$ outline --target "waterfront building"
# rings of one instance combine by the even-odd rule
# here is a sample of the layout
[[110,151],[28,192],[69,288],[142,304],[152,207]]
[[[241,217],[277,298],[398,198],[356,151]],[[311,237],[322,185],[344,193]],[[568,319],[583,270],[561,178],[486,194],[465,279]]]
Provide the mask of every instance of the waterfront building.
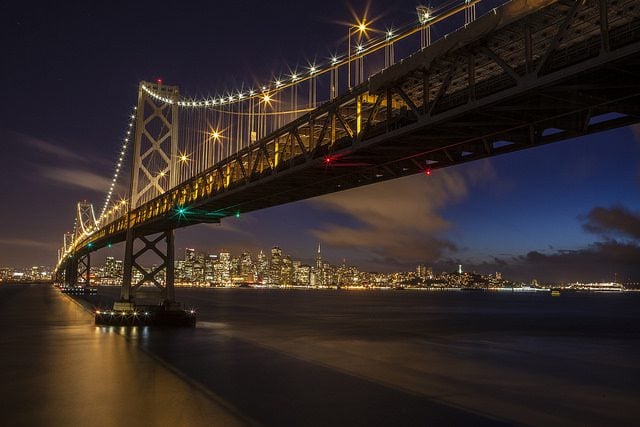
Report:
[[229,251],[224,250],[219,253],[218,260],[215,266],[216,278],[217,283],[223,286],[230,286],[232,282],[231,278],[232,276],[231,261],[231,257]]
[[299,286],[311,286],[311,271],[312,269],[310,265],[302,264],[297,267],[295,271],[295,284]]
[[272,248],[271,252],[271,256],[269,268],[269,283],[272,284],[278,285],[281,283],[282,267],[282,252],[280,248],[276,246]]
[[257,281],[264,284],[268,283],[269,279],[269,262],[266,256],[261,249],[257,258],[256,268],[257,274]]
[[283,257],[282,260],[281,276],[279,284],[281,286],[291,286],[293,283],[293,266],[291,258],[288,254],[287,256]]

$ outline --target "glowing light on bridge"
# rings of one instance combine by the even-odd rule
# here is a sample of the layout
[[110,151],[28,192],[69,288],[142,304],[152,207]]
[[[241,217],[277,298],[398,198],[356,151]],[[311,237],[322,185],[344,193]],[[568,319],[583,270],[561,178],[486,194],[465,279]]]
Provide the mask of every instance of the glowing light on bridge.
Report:
[[[306,68],[289,67],[288,75],[271,74],[272,78],[264,85],[255,84],[224,92],[214,92],[215,96],[198,99],[182,97],[163,84],[162,79],[157,79],[155,84],[142,84],[141,90],[146,99],[175,105],[187,110],[203,108],[193,114],[203,114],[207,122],[216,124],[220,129],[195,129],[186,139],[190,144],[175,148],[186,151],[173,151],[173,162],[184,165],[176,173],[163,163],[155,163],[149,173],[149,177],[155,176],[156,183],[160,181],[164,189],[206,169],[269,135],[273,130],[299,118],[301,113],[312,111],[327,100],[316,100],[316,82],[323,89],[328,83],[318,78],[330,71],[329,100],[343,94],[340,88],[347,86],[337,80],[345,68],[356,64],[356,85],[367,79],[362,70],[371,67],[363,67],[364,61],[372,54],[388,47],[387,58],[393,58],[393,45],[418,32],[425,32],[433,25],[448,17],[471,9],[480,0],[448,1],[445,7],[431,8],[424,6],[417,7],[418,19],[403,26],[389,27],[379,31],[375,28],[376,19],[357,18],[349,25],[349,43],[347,50],[331,50],[332,56],[319,61],[306,61]],[[62,252],[68,257],[75,249],[81,246],[86,236],[125,213],[130,203],[126,200],[115,202],[112,198],[115,192],[119,176],[124,169],[124,161],[130,139],[135,135],[139,138],[145,131],[146,123],[139,123],[135,126],[138,115],[134,106],[127,125],[115,168],[97,224],[85,227],[85,235],[76,234],[72,243],[64,247]],[[360,99],[354,111],[356,125],[348,114],[337,117],[346,121],[345,128],[354,128],[356,136],[361,133],[360,120],[361,111],[369,108],[371,99]],[[354,166],[335,155],[327,155],[320,163],[333,167]],[[305,145],[308,138],[313,138],[318,135],[299,128],[296,137],[300,145]],[[228,184],[239,172],[228,168],[220,172]],[[298,103],[298,93],[309,102],[302,109]],[[466,24],[475,19],[475,10],[465,15]],[[281,145],[273,163],[277,165],[283,154]],[[288,110],[285,105],[289,98],[284,96],[290,88],[291,105]],[[304,81],[309,85],[308,96],[297,88],[304,88]],[[187,212],[186,207],[174,211],[183,217]],[[218,142],[224,138],[221,128],[225,131],[224,144],[211,144],[211,140]],[[431,168],[423,169],[425,175],[431,175]],[[393,64],[393,60],[386,60],[385,68]],[[239,212],[226,212],[225,215],[239,215]],[[391,103],[395,110],[396,99]],[[166,176],[173,178],[159,181]],[[266,108],[274,102],[274,108]],[[212,116],[219,120],[209,121]]]
[[[398,30],[390,29],[378,32],[383,36],[377,39],[369,36],[370,31],[377,32],[370,26],[376,21],[366,18],[355,18],[356,22],[349,27],[349,45],[347,51],[342,56],[334,55],[324,64],[313,64],[308,73],[301,74],[295,73],[285,81],[280,78],[267,85],[262,85],[262,92],[274,89],[283,90],[293,85],[297,85],[324,73],[343,65],[341,58],[349,58],[348,65],[351,61],[351,49],[354,48],[359,60],[367,55],[412,35],[418,31],[429,32],[430,26],[459,12],[472,13],[467,10],[473,8],[481,0],[464,0],[462,5],[452,1],[438,8],[432,8],[420,5],[416,7],[419,22],[401,26]],[[227,96],[216,99],[190,100],[184,99],[176,100],[168,98],[159,93],[154,92],[151,88],[144,87],[142,88],[154,98],[169,104],[176,104],[181,107],[204,107],[208,108],[218,105],[227,105],[242,102],[260,96],[255,91],[251,91],[245,96],[241,90],[230,91],[238,96]],[[351,47],[351,34],[357,34],[358,46]],[[471,18],[466,17],[466,23],[475,20],[475,10]],[[430,34],[427,42],[423,42],[423,47],[430,44]],[[366,37],[366,44],[360,41]]]
[[[130,120],[127,127],[126,135],[123,140],[117,161],[116,166],[110,186],[102,209],[97,221],[99,224],[103,221],[105,214],[107,214],[113,193],[123,164],[129,141],[129,136],[133,127],[136,118],[135,113],[129,115]],[[136,111],[138,107],[134,106],[132,110]]]
[[182,206],[179,206],[175,208],[175,210],[176,214],[179,219],[186,219],[187,213],[188,215],[188,210],[186,207]]
[[426,24],[432,18],[430,9],[428,7],[424,6],[417,6],[416,9],[417,14],[419,23],[422,25]]

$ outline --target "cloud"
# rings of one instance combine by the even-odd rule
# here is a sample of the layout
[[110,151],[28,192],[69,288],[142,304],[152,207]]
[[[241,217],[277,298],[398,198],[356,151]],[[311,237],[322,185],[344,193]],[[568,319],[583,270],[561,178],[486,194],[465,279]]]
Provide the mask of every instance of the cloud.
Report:
[[386,260],[383,262],[395,264],[418,260],[437,259],[447,252],[455,252],[457,249],[455,244],[438,236],[452,225],[439,213],[443,208],[451,204],[460,202],[466,198],[471,185],[482,185],[494,179],[495,173],[489,161],[478,162],[475,167],[466,168],[464,173],[452,169],[440,170],[428,177],[419,175],[385,182],[316,198],[310,201],[318,207],[330,210],[346,216],[353,226],[331,223],[326,223],[314,230],[313,234],[322,240],[325,244],[367,252],[374,258]]
[[104,193],[109,189],[111,182],[109,178],[84,170],[47,167],[41,169],[42,175],[47,178],[64,184]]
[[54,248],[58,245],[48,242],[44,242],[35,240],[18,238],[5,238],[0,240],[0,245],[13,246],[18,246],[36,248]]
[[17,132],[5,132],[15,140],[20,143],[26,144],[45,154],[50,154],[60,159],[86,162],[86,158],[73,151],[55,144],[49,141],[28,135]]
[[601,207],[594,207],[584,218],[583,228],[588,232],[605,236],[618,235],[636,240],[640,240],[640,213],[630,211],[621,205],[616,205],[609,208]]
[[[532,251],[526,254],[509,258],[495,258],[489,261],[478,264],[465,264],[465,270],[483,273],[489,273],[500,270],[507,279],[527,281],[534,279],[547,283],[558,282],[568,283],[578,281],[612,281],[616,278],[622,282],[640,279],[640,265],[637,261],[640,257],[640,246],[634,243],[609,240],[602,242],[596,242],[584,248],[576,250],[561,250],[550,253],[544,253],[537,251]],[[450,271],[455,264],[452,261],[439,267]]]
[[[535,278],[547,282],[600,281],[611,281],[616,278],[621,281],[640,280],[640,214],[619,205],[608,207],[594,207],[587,214],[580,217],[586,231],[601,236],[603,240],[591,244],[583,248],[567,250],[550,248],[548,252],[538,251],[531,251],[523,255],[494,257],[489,261],[474,263],[452,258],[440,261],[437,265],[438,270],[450,271],[459,263],[463,264],[466,270],[487,274],[498,270],[510,279],[528,281]],[[624,237],[622,242],[614,237]]]

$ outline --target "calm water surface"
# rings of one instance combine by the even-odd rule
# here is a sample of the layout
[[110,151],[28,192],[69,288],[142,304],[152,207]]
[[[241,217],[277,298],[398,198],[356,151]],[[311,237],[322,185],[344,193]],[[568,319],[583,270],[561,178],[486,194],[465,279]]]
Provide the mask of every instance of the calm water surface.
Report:
[[[422,425],[437,423],[469,425],[490,422],[537,425],[635,425],[640,418],[635,403],[640,395],[640,363],[636,361],[640,344],[640,294],[564,294],[558,299],[547,294],[381,291],[368,292],[232,289],[179,289],[179,299],[199,312],[199,327],[189,333],[153,334],[141,345],[234,404],[242,412],[265,424]],[[473,413],[479,419],[465,419]],[[103,294],[114,295],[113,288]]]
[[[117,343],[186,387],[174,395],[187,402],[194,393],[209,400],[217,411],[228,418],[207,415],[213,425],[234,422],[267,425],[568,425],[639,425],[640,371],[640,294],[565,294],[557,298],[544,294],[383,291],[328,291],[229,289],[177,289],[178,300],[198,310],[198,327],[186,330],[122,329],[91,326],[88,314],[78,314],[73,327],[102,338],[91,345],[99,352],[109,351]],[[87,306],[106,306],[117,296],[118,288],[101,288],[99,296],[88,298]],[[63,296],[62,304],[76,306]]]

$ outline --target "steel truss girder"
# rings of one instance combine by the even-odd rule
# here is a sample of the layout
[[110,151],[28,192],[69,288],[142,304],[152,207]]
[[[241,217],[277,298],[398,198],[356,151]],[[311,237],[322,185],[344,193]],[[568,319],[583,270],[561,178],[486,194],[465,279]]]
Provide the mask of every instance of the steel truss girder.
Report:
[[[377,75],[364,84],[301,117],[201,174],[135,209],[128,215],[103,228],[105,235],[122,239],[129,224],[148,233],[205,221],[218,221],[220,217],[270,206],[277,202],[292,201],[418,172],[430,161],[433,169],[593,132],[638,121],[638,81],[640,54],[640,18],[624,10],[634,1],[622,0],[616,2],[599,0],[586,2],[564,2],[546,1],[543,9],[529,11],[518,19],[504,15],[501,8],[468,26],[469,36],[461,42],[454,35]],[[590,124],[592,117],[608,112],[623,112],[627,117]],[[533,2],[514,0],[506,5],[508,10],[537,7]],[[195,213],[183,219],[174,213],[176,206],[183,206]],[[552,135],[544,132],[551,126],[560,130]],[[360,132],[356,132],[358,120],[365,121]],[[609,72],[609,80],[600,77]],[[620,88],[611,88],[612,80]]]

